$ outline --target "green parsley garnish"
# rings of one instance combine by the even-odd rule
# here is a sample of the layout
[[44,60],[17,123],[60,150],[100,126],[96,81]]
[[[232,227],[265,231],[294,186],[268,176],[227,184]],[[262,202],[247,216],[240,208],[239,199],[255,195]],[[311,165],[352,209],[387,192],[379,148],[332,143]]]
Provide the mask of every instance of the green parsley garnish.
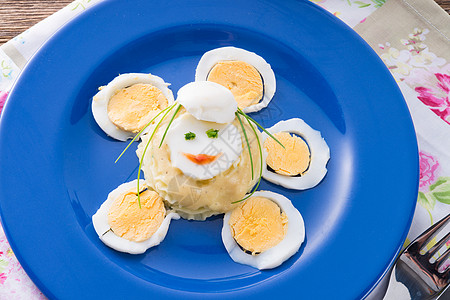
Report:
[[207,136],[210,138],[217,138],[218,136],[218,134],[219,130],[217,129],[210,129],[206,131]]
[[196,134],[192,132],[187,132],[189,133],[185,133],[185,140],[191,140],[195,139],[196,135]]

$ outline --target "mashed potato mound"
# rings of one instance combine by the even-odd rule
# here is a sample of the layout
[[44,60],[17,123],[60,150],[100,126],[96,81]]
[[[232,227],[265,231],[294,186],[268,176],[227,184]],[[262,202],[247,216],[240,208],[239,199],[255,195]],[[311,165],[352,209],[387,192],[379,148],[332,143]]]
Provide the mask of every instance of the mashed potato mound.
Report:
[[264,90],[262,78],[258,71],[251,65],[242,61],[223,61],[217,63],[211,70],[208,76],[207,80],[220,84],[228,88],[234,96],[240,109],[259,103],[258,102],[262,99]]
[[[170,207],[184,218],[188,219],[203,220],[210,216],[223,213],[229,211],[239,204],[231,204],[243,198],[257,182],[260,169],[260,159],[257,141],[252,129],[248,125],[244,125],[249,139],[253,158],[254,176],[252,180],[251,164],[244,136],[238,121],[234,120],[232,124],[238,128],[243,142],[243,151],[237,160],[232,164],[230,168],[211,179],[205,180],[197,180],[187,176],[171,164],[170,157],[170,151],[166,143],[159,147],[160,142],[170,118],[166,118],[156,132],[145,154],[142,167],[147,184],[163,197]],[[137,153],[139,160],[154,128],[153,126],[143,138],[138,148]],[[186,112],[182,109],[177,117]]]

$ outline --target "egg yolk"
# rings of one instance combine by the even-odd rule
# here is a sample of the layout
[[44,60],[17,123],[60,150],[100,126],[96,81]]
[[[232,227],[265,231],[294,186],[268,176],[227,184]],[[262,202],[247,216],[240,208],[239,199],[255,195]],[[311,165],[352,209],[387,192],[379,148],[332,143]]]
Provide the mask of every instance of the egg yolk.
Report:
[[251,197],[234,209],[230,215],[229,224],[233,238],[242,248],[252,253],[252,255],[258,254],[275,246],[282,241],[286,233],[288,224],[288,220],[284,212],[282,212],[277,204],[265,197]]
[[273,169],[277,173],[282,175],[293,176],[305,173],[309,166],[310,160],[310,153],[309,148],[305,141],[299,137],[292,135],[287,132],[280,132],[273,135],[284,147],[284,148],[273,139],[268,137],[263,144],[268,154],[266,161],[269,167]]
[[155,191],[147,190],[141,192],[140,199],[141,207],[139,207],[138,198],[135,190],[133,191],[128,191],[120,196],[113,202],[108,215],[108,222],[112,230],[116,235],[131,241],[140,242],[149,239],[158,229],[161,225],[165,217],[166,212],[162,198]]
[[168,101],[160,89],[150,84],[142,84],[138,83],[116,91],[109,101],[107,109],[109,119],[119,128],[125,131],[136,133],[143,129],[160,110],[166,108],[168,104]]
[[263,98],[263,84],[262,79],[258,71],[251,65],[242,61],[223,61],[217,63],[209,72],[207,80],[220,84],[228,88],[234,96],[238,104],[239,108],[244,108],[258,103]]

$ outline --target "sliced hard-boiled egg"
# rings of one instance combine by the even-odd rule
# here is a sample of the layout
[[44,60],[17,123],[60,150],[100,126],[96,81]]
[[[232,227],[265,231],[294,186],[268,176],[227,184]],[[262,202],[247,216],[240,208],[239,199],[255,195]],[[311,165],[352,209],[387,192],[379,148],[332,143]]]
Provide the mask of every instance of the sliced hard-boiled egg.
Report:
[[251,65],[242,61],[222,61],[216,63],[209,73],[207,80],[213,82],[220,84],[228,88],[233,94],[240,108],[244,108],[258,103],[262,99],[264,90],[262,78],[257,70]]
[[253,195],[231,211],[225,214],[222,229],[222,239],[226,249],[232,259],[236,262],[254,267],[260,269],[269,269],[274,268],[280,265],[298,251],[305,237],[305,231],[303,218],[299,212],[293,205],[289,199],[282,195],[268,191],[257,191]]
[[242,152],[242,143],[240,133],[237,127],[232,124],[221,124],[213,122],[200,121],[192,115],[188,113],[184,113],[173,122],[168,131],[166,141],[170,151],[170,159],[173,166],[179,169],[186,175],[198,180],[205,180],[210,179],[227,170],[237,161]]
[[125,141],[130,138],[132,138],[148,124],[156,114],[174,102],[174,98],[170,89],[168,88],[169,84],[159,77],[151,74],[131,73],[120,75],[113,79],[108,85],[101,87],[99,92],[93,97],[92,106],[92,113],[97,123],[106,134],[118,140]]
[[263,133],[263,145],[268,155],[266,159],[267,166],[263,170],[263,178],[269,181],[287,188],[301,190],[311,188],[315,186],[322,181],[327,172],[326,166],[330,156],[330,151],[328,145],[322,137],[319,131],[313,129],[301,119],[297,118],[279,122],[266,130],[269,132],[283,144],[284,148],[265,133]]
[[179,215],[173,212],[167,212],[165,208],[163,200],[157,193],[146,186],[144,180],[140,180],[140,199],[138,199],[137,192],[137,180],[135,180],[121,185],[111,192],[109,194],[106,200],[92,217],[93,225],[96,232],[99,236],[100,240],[108,246],[118,251],[134,254],[144,253],[149,248],[158,245],[165,238],[171,219],[180,219]]
[[195,81],[187,84],[181,88],[179,90],[177,94],[177,102],[185,108],[192,115],[199,120],[220,123],[229,123],[234,120],[237,109],[237,104],[232,93],[227,89],[219,84],[213,82],[203,81]]
[[240,108],[245,112],[253,112],[258,111],[268,105],[274,95],[276,88],[276,81],[274,73],[270,65],[260,56],[252,52],[242,49],[234,47],[222,47],[207,52],[201,57],[196,70],[195,81],[202,81],[206,80],[218,83],[228,88],[233,94]]

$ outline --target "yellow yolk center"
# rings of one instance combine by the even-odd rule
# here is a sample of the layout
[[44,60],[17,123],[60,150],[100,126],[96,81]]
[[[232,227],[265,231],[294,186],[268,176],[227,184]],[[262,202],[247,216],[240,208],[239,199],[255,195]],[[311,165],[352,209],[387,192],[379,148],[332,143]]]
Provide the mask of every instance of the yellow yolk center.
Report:
[[238,104],[239,108],[244,108],[258,103],[263,98],[263,84],[262,79],[258,71],[251,65],[242,61],[223,61],[217,63],[211,70],[208,76],[207,80],[220,84],[228,88],[234,96]]
[[118,127],[123,130],[131,132],[138,132],[161,110],[167,107],[168,102],[161,90],[150,84],[135,84],[126,88],[116,91],[109,101],[107,109],[109,119]]
[[288,220],[284,212],[282,212],[277,204],[270,200],[264,197],[251,197],[244,202],[239,206],[233,210],[230,216],[229,223],[232,235],[238,244],[243,248],[253,254],[260,253],[273,247],[283,240],[287,230]]
[[140,194],[141,209],[139,206],[137,194],[133,191],[129,191],[123,194],[116,199],[110,209],[108,216],[108,222],[113,232],[117,235],[131,241],[140,242],[149,239],[158,229],[161,225],[165,217],[166,212],[162,198],[155,191],[146,190]]
[[308,146],[304,140],[297,136],[291,135],[287,132],[281,132],[274,134],[274,137],[283,144],[284,148],[271,138],[267,138],[264,143],[264,146],[268,154],[266,161],[269,167],[271,167],[276,173],[289,176],[295,176],[304,173],[308,168],[310,161],[310,152]]

